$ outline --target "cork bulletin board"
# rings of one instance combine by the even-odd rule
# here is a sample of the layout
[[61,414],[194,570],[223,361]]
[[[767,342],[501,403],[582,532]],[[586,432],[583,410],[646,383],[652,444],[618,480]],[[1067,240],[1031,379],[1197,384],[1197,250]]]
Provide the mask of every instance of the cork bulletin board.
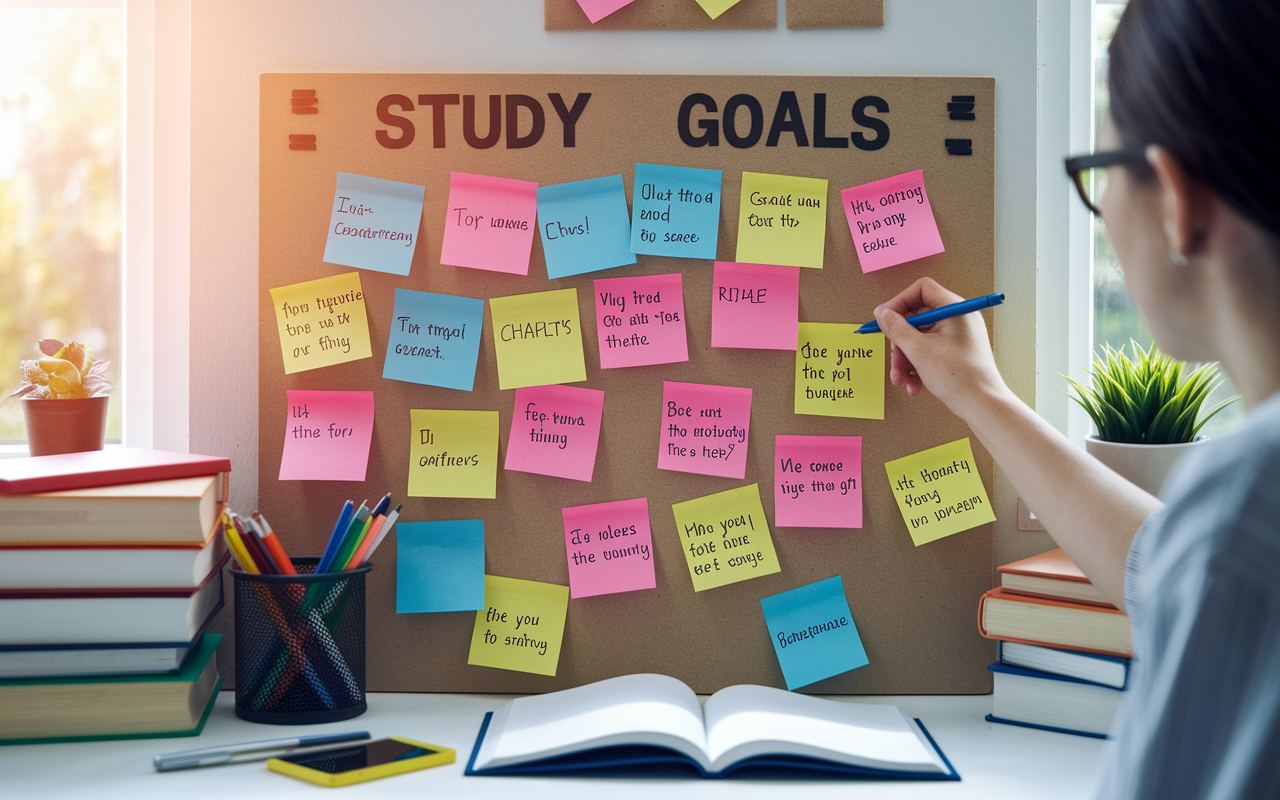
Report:
[[[977,598],[992,585],[994,525],[985,525],[915,548],[891,492],[885,462],[969,436],[969,430],[932,397],[911,398],[889,386],[882,421],[801,415],[793,411],[795,352],[711,348],[712,261],[639,255],[632,266],[549,280],[540,237],[535,237],[528,276],[440,265],[451,170],[537,182],[542,186],[620,174],[629,199],[636,162],[723,170],[717,259],[734,261],[743,171],[827,179],[824,268],[800,270],[800,321],[864,323],[875,305],[927,274],[968,298],[994,291],[994,79],[974,78],[544,75],[264,74],[260,95],[259,502],[293,555],[320,554],[341,501],[392,493],[404,506],[401,521],[484,519],[486,574],[568,584],[562,507],[648,497],[657,589],[570,600],[558,670],[554,677],[467,665],[475,613],[396,614],[396,539],[392,535],[374,557],[368,585],[368,690],[376,691],[544,692],[632,672],[669,673],[705,693],[736,683],[784,684],[761,612],[760,598],[840,574],[870,664],[804,688],[812,693],[909,694],[989,692],[993,644],[978,635],[974,619]],[[591,483],[502,469],[516,392],[499,388],[488,302],[472,392],[382,379],[397,287],[483,299],[574,287],[578,294],[588,388],[604,391],[603,426]],[[269,289],[354,271],[322,260],[338,171],[425,186],[422,219],[408,276],[359,269],[372,342],[373,357],[286,375]],[[785,434],[862,436],[864,509],[861,529],[787,528],[774,525],[774,436]],[[694,593],[671,505],[757,482],[781,568],[778,573]],[[745,480],[658,470],[663,380],[752,388],[753,394]],[[682,273],[689,360],[683,363],[601,370],[595,319],[594,278]],[[287,425],[286,389],[373,391],[377,413],[365,482],[277,481]],[[496,410],[500,431],[496,500],[407,497],[411,409]],[[946,252],[863,275],[841,206],[840,190],[921,168]],[[430,105],[428,95],[525,96],[545,111],[541,136],[533,137],[527,105],[518,110],[516,136],[483,148],[467,144],[458,107]],[[407,134],[379,119],[379,101],[393,94],[407,99],[394,113],[412,122],[415,138],[392,149],[380,143]],[[550,95],[566,106],[590,94],[572,132],[560,121]],[[990,490],[992,459],[974,440],[975,466]],[[697,135],[729,125],[736,135],[715,140]],[[825,130],[818,130],[815,104],[825,104]],[[955,97],[965,98],[966,114],[955,114]],[[753,107],[760,108],[761,131],[752,126]],[[704,95],[714,102],[685,103],[691,95]]]

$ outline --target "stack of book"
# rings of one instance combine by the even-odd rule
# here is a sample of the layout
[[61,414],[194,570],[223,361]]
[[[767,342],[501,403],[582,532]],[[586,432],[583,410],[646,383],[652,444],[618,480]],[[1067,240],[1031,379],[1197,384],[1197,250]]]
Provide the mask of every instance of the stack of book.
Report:
[[1059,548],[1045,553],[999,567],[1001,586],[984,593],[979,605],[979,629],[983,636],[998,640],[999,661],[988,668],[994,673],[993,713],[986,717],[990,721],[1105,738],[1127,684],[1132,650],[1129,618],[1108,601]]
[[219,524],[226,501],[229,459],[132,448],[0,461],[0,743],[198,735],[222,681],[214,655],[220,637],[203,632],[223,603],[221,572],[229,557]]

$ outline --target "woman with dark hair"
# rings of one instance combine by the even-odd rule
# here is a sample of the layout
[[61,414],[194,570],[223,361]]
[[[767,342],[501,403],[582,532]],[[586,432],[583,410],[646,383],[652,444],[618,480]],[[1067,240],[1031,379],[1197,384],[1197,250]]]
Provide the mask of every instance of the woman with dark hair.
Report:
[[[1134,302],[1162,349],[1183,360],[1219,361],[1242,393],[1248,416],[1240,426],[1179,464],[1158,499],[1131,485],[1069,443],[1011,392],[998,374],[980,315],[956,317],[919,332],[902,317],[962,299],[925,278],[876,310],[876,320],[894,345],[889,378],[913,397],[926,388],[969,424],[1058,543],[1104,593],[1132,618],[1135,654],[1133,673],[1099,791],[1101,798],[1280,798],[1280,4],[1273,0],[1131,0],[1117,27],[1110,49],[1111,108],[1093,155],[1067,161],[1082,198],[1106,223]],[[1085,169],[1106,169],[1105,192],[1081,178]]]

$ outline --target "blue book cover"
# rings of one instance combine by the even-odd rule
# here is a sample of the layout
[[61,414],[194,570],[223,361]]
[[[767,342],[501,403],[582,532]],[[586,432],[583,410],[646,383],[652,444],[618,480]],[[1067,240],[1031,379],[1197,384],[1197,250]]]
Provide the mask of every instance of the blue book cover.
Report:
[[1121,689],[1068,676],[1030,670],[996,663],[987,667],[991,672],[1019,679],[1032,679],[1035,683],[1004,683],[997,677],[993,702],[993,712],[985,717],[986,721],[1096,738],[1108,738],[1107,732],[1123,694]]

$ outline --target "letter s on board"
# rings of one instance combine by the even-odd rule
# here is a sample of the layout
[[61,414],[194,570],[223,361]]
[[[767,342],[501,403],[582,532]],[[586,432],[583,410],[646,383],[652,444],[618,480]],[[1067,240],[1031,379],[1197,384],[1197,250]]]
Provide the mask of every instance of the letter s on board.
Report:
[[384,147],[390,149],[399,149],[409,146],[415,138],[415,127],[409,119],[392,114],[390,110],[392,106],[396,106],[405,111],[414,111],[414,104],[407,96],[396,94],[391,94],[380,99],[376,110],[379,121],[387,125],[396,127],[401,129],[402,133],[398,138],[392,138],[387,130],[381,129],[375,132],[376,141]]

